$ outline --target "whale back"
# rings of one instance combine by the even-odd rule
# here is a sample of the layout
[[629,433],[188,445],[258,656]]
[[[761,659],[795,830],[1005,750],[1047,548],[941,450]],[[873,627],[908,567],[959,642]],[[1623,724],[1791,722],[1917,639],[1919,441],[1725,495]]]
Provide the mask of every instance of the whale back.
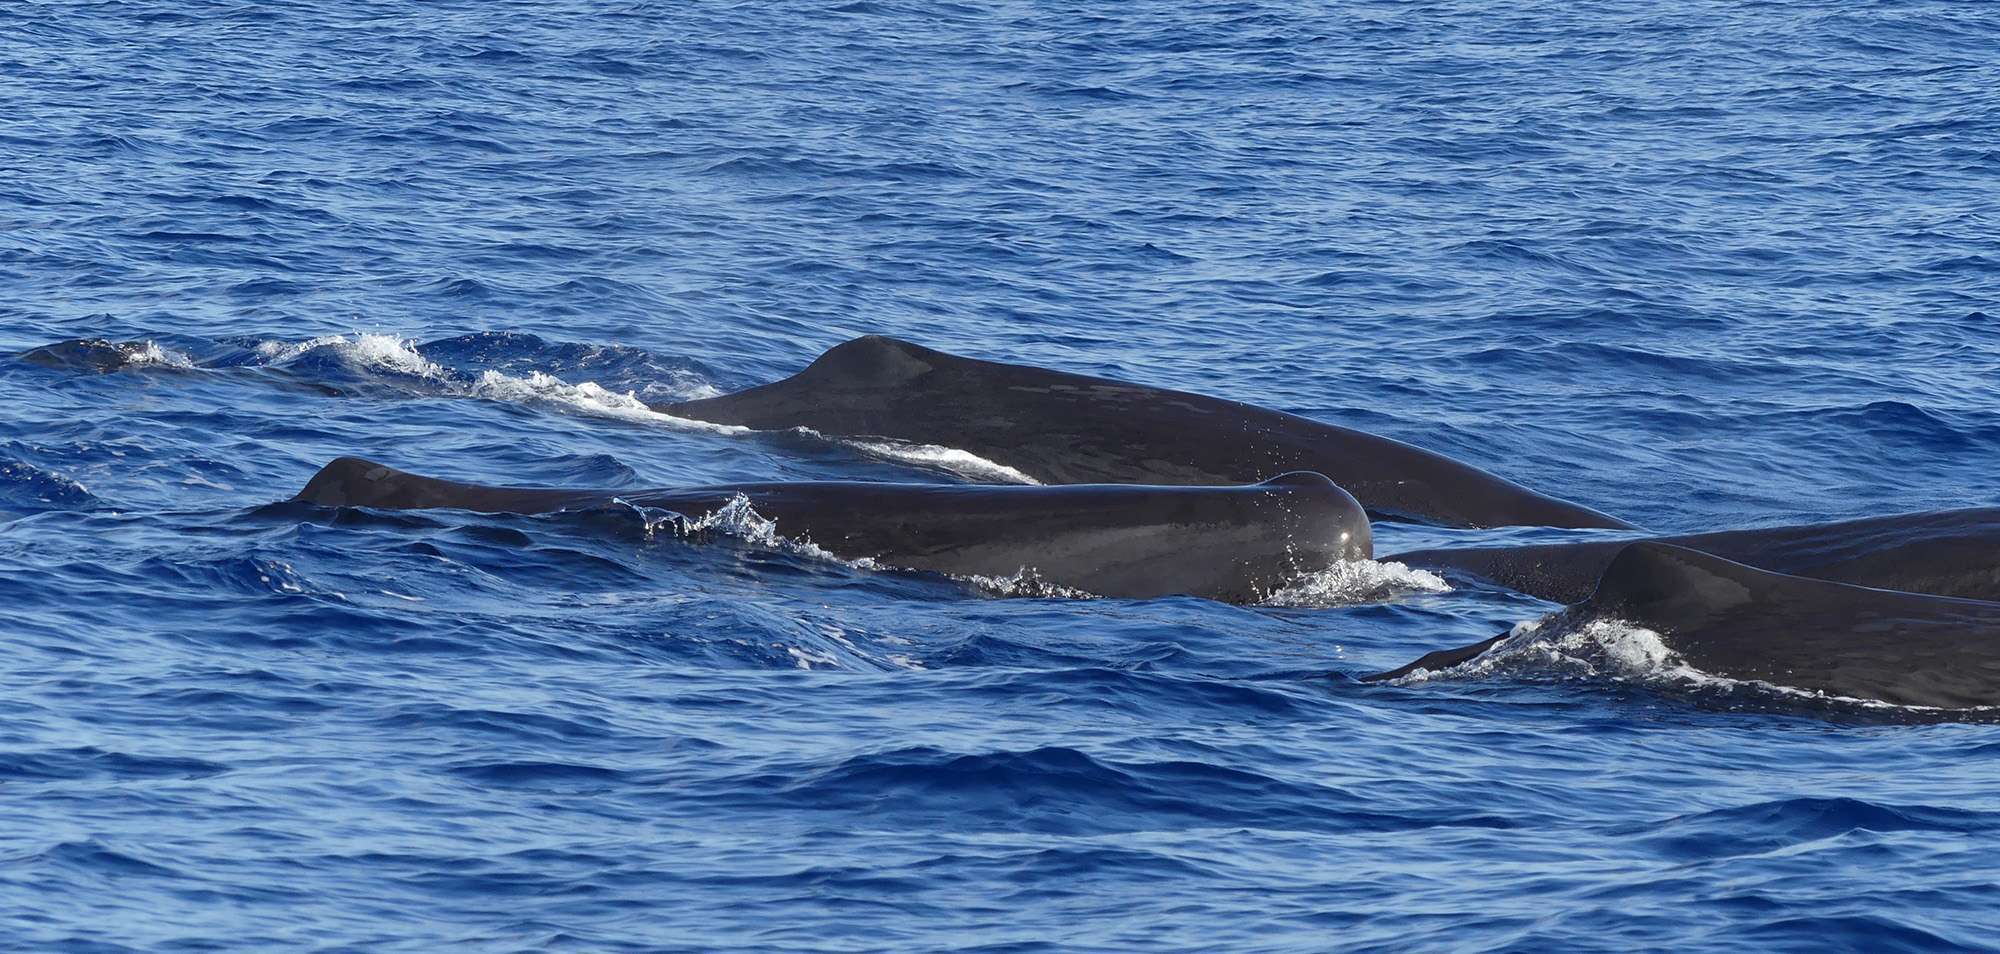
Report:
[[[2000,508],[1975,508],[1866,518],[1839,522],[1714,532],[1653,538],[1652,542],[1682,546],[1774,572],[1863,586],[1981,600],[2000,600]],[[1423,569],[1456,571],[1552,602],[1572,603],[1587,599],[1614,558],[1633,541],[1588,541],[1562,544],[1436,549],[1400,553],[1387,558]]]
[[1127,483],[1173,485],[1246,484],[1293,471],[1317,471],[1351,492],[1374,514],[1459,526],[1540,525],[1566,527],[1623,527],[1624,523],[1593,510],[1539,494],[1450,458],[1383,437],[1233,401],[1121,381],[961,357],[890,338],[869,335],[834,347],[791,378],[725,396],[658,406],[666,414],[768,430],[805,427],[831,437],[875,437],[957,448],[997,461],[1045,483]]
[[1701,671],[1841,696],[1910,705],[1958,708],[2000,704],[2000,604],[1869,588],[1767,572],[1684,547],[1646,542],[1625,548],[1611,563],[1583,612],[1592,616],[1621,618],[1661,633],[1669,647]]
[[[1687,665],[1706,674],[1847,698],[1951,709],[2000,705],[2000,603],[1883,590],[1769,572],[1688,548],[1651,541],[1624,546],[1608,564],[1591,597],[1565,611],[1565,624],[1614,619],[1652,631]],[[1499,637],[1437,653],[1370,679],[1396,678],[1420,668],[1436,670],[1475,658],[1503,638]]]
[[1249,603],[1306,574],[1373,555],[1370,528],[1360,503],[1321,474],[1292,472],[1257,484],[1215,487],[1111,485],[1032,486],[817,482],[759,483],[663,490],[592,490],[491,487],[421,476],[358,458],[341,458],[323,468],[294,499],[309,504],[387,509],[450,508],[487,512],[542,513],[624,503],[667,509],[697,520],[743,499],[780,534],[847,559],[866,559],[890,567],[1005,579],[1030,571],[1043,582],[1105,596],[1144,598],[1180,594]]

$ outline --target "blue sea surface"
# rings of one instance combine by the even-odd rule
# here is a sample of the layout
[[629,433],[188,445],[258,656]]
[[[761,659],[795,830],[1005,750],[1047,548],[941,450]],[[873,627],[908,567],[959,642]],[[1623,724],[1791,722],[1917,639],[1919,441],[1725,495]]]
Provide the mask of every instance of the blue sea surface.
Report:
[[[1209,2],[459,2],[104,0],[0,5],[0,948],[90,950],[1606,950],[1993,950],[2000,941],[2000,726],[1909,720],[1655,672],[1547,663],[1384,686],[1357,678],[1552,612],[1527,596],[1398,576],[1275,605],[1040,598],[933,576],[871,571],[745,537],[690,545],[616,510],[534,517],[274,506],[339,454],[477,482],[633,488],[776,479],[963,480],[958,472],[805,436],[722,433],[643,407],[777,380],[849,336],[883,332],[949,351],[1218,394],[1398,438],[1665,532],[2000,503],[2000,9],[1987,2]],[[1537,528],[1470,532],[1380,524],[1377,548],[1565,537]]]

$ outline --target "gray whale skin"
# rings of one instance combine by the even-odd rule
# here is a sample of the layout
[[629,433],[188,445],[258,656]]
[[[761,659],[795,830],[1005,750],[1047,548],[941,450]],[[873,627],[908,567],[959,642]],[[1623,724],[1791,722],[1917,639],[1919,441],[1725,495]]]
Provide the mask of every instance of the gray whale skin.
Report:
[[802,427],[833,437],[877,437],[960,449],[1014,468],[1045,484],[1110,483],[1177,485],[1247,484],[1301,469],[1324,474],[1379,516],[1467,527],[1530,525],[1572,528],[1630,528],[1629,524],[1589,508],[1548,497],[1463,463],[1398,441],[1278,411],[1191,393],[1031,367],[964,358],[887,337],[865,336],[837,345],[790,378],[720,397],[653,406],[664,414],[771,431]]
[[325,466],[293,500],[323,506],[393,509],[451,508],[483,512],[542,513],[602,506],[620,500],[699,518],[743,496],[787,538],[805,540],[842,559],[869,558],[886,567],[1005,578],[1030,569],[1044,582],[1108,597],[1147,598],[1180,594],[1240,603],[1255,601],[1308,573],[1372,556],[1372,538],[1365,513],[1353,497],[1319,473],[1293,472],[1250,485],[1215,487],[1104,485],[1053,486],[902,484],[862,482],[761,483],[668,490],[599,490],[490,487],[420,476],[359,458],[343,457]]
[[[1754,680],[1847,698],[1953,710],[2000,705],[2000,603],[1879,589],[1765,571],[1690,548],[1657,542],[1628,543],[1611,558],[1591,595],[1564,612],[1566,622],[1613,617],[1659,632],[1667,647],[1702,672],[1742,680]],[[1435,671],[1472,660],[1505,638],[1505,634],[1467,646],[1434,652],[1398,669],[1368,677],[1372,680],[1400,678],[1420,668]]]

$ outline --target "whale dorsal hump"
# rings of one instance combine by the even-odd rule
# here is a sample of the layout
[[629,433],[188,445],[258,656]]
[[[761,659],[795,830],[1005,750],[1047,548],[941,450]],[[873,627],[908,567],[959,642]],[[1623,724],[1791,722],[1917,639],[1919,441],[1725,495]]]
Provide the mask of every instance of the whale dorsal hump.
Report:
[[876,388],[907,383],[933,370],[947,355],[897,339],[875,334],[849,340],[825,352],[793,379],[818,388],[866,387]]
[[1586,605],[1598,615],[1615,616],[1659,630],[1674,630],[1704,625],[1751,601],[1754,589],[1770,574],[1705,553],[1673,545],[1647,542],[1628,545],[1608,565]]

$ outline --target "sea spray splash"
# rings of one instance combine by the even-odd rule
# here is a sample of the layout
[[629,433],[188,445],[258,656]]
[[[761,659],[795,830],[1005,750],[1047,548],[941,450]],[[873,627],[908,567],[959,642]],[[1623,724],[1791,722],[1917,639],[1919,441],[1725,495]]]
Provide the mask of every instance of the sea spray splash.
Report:
[[[253,350],[268,365],[287,365],[310,353],[325,350],[354,370],[417,379],[454,396],[519,403],[545,403],[608,418],[723,434],[749,434],[748,428],[697,421],[655,411],[632,391],[618,392],[588,380],[572,384],[544,371],[529,371],[524,377],[486,369],[475,378],[426,358],[413,339],[388,334],[360,333],[319,337],[298,342],[263,341]],[[675,384],[678,398],[703,396],[715,390],[709,384],[690,377]]]
[[1330,607],[1386,601],[1409,595],[1450,592],[1451,588],[1443,578],[1427,571],[1411,568],[1401,563],[1369,560],[1339,561],[1320,571],[1304,574],[1286,586],[1273,592],[1260,601],[1260,605],[1303,608]]

